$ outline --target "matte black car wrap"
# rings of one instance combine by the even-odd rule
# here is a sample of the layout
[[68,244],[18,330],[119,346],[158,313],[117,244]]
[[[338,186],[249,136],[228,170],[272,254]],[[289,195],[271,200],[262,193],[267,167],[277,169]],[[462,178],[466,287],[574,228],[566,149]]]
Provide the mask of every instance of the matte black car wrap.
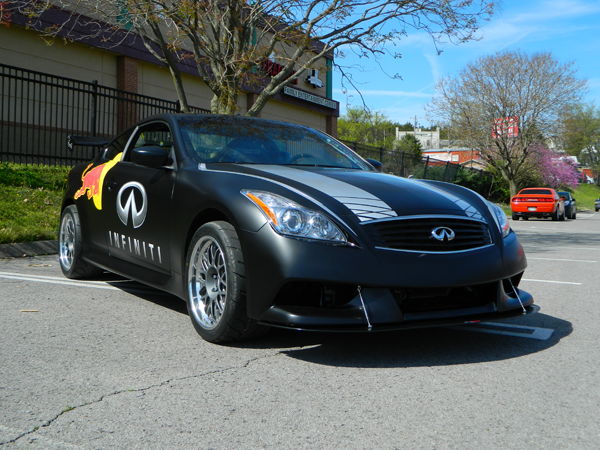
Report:
[[[116,138],[90,162],[72,169],[64,201],[59,240],[61,268],[68,278],[94,277],[103,268],[177,295],[187,301],[193,325],[204,338],[215,343],[259,336],[271,326],[310,330],[353,331],[382,330],[442,325],[520,315],[538,311],[530,294],[517,288],[527,264],[523,250],[501,210],[472,191],[452,184],[403,178],[384,174],[332,138],[309,128],[266,120],[235,117],[168,115],[150,117]],[[71,137],[71,145],[78,145],[77,137]]]

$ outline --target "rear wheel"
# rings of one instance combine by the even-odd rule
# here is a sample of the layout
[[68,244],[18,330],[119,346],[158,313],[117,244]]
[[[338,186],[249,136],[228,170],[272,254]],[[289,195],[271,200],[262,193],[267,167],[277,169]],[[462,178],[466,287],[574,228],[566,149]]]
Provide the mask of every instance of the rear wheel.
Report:
[[187,258],[188,272],[187,276],[188,292],[187,305],[190,318],[196,330],[206,341],[217,343],[238,341],[262,335],[268,331],[268,327],[259,325],[247,317],[246,308],[245,275],[243,256],[236,231],[229,223],[220,221],[206,224],[197,230],[192,239],[188,251]]
[[558,221],[560,216],[558,209],[558,207],[554,214],[551,217],[552,221]]
[[61,216],[59,231],[59,259],[61,270],[66,277],[72,279],[80,279],[96,277],[103,273],[103,270],[87,262],[82,259],[82,246],[81,227],[77,209],[74,204],[65,208]]
[[566,212],[564,209],[562,215],[559,215],[559,219],[557,220],[564,221],[566,217]]
[[512,220],[516,220],[515,221],[519,220],[519,216],[515,213],[513,211],[512,216]]

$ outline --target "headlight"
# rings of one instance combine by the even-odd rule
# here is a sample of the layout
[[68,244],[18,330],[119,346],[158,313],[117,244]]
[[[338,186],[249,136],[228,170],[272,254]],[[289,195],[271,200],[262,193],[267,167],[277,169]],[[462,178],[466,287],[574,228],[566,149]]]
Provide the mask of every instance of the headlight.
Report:
[[310,210],[284,197],[274,194],[262,191],[255,191],[243,190],[240,192],[253,202],[263,213],[275,231],[283,235],[312,240],[321,240],[330,241],[338,243],[346,243],[347,239],[337,226],[328,218],[319,212]]
[[493,215],[497,223],[504,238],[510,233],[510,229],[507,218],[503,210],[498,206],[488,201],[488,206]]

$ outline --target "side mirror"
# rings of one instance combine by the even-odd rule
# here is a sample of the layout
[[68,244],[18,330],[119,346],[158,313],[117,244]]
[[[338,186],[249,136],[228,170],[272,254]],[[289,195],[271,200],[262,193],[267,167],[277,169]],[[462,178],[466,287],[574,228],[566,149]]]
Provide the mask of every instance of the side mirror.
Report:
[[379,161],[373,159],[367,158],[366,161],[370,163],[378,172],[382,172],[383,168],[383,164]]
[[169,156],[165,149],[158,146],[150,146],[146,147],[141,147],[133,149],[131,157],[131,161],[135,164],[153,168],[163,167],[168,165]]

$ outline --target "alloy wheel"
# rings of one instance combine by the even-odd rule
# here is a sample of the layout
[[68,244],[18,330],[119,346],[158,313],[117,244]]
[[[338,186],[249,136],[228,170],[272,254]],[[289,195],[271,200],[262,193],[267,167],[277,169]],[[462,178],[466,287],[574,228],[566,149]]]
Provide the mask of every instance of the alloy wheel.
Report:
[[195,245],[190,259],[189,272],[189,290],[192,312],[200,325],[207,329],[212,329],[218,324],[223,315],[227,300],[227,272],[225,256],[217,241],[210,236],[204,236]]

